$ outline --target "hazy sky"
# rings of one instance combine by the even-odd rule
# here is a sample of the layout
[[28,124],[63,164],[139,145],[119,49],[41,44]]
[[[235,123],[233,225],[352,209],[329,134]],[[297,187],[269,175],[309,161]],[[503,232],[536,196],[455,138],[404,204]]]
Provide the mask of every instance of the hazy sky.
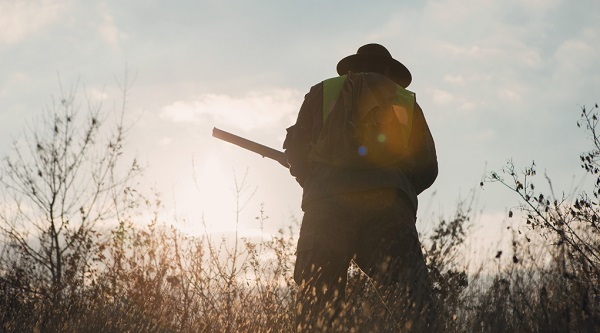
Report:
[[[581,105],[592,105],[600,100],[600,1],[535,0],[339,1],[188,1],[0,0],[0,153],[7,154],[11,141],[39,116],[54,97],[60,95],[60,83],[67,88],[79,83],[80,96],[103,101],[107,110],[120,99],[117,80],[122,80],[125,72],[135,78],[127,104],[129,121],[136,122],[129,136],[128,151],[148,167],[142,185],[160,189],[168,209],[178,216],[180,226],[190,232],[198,232],[202,214],[212,230],[227,231],[234,227],[234,173],[240,181],[248,169],[247,187],[242,199],[256,191],[243,212],[240,228],[248,234],[259,227],[255,219],[263,202],[270,230],[290,225],[292,214],[300,218],[300,189],[286,169],[273,162],[210,137],[213,125],[280,149],[287,127],[293,124],[303,97],[311,86],[335,74],[336,63],[368,42],[379,42],[410,69],[414,77],[409,89],[415,92],[437,143],[440,173],[435,185],[421,195],[420,229],[436,220],[431,217],[452,212],[458,198],[477,188],[484,172],[500,168],[509,157],[523,168],[534,159],[542,174],[545,170],[555,181],[557,188],[567,190],[582,179],[577,158],[587,139],[585,133],[576,127]],[[483,223],[499,223],[516,200],[498,185],[487,186],[479,195],[479,207],[484,213]]]

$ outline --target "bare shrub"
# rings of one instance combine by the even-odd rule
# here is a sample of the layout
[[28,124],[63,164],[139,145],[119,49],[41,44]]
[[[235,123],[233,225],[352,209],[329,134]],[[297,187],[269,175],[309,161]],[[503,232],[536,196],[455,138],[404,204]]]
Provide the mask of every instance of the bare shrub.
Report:
[[[290,228],[260,239],[209,234],[193,237],[172,226],[176,221],[162,217],[160,195],[150,199],[140,198],[131,182],[142,172],[136,162],[122,165],[125,132],[121,108],[114,130],[103,140],[100,129],[104,119],[99,105],[89,104],[86,120],[77,123],[79,107],[73,90],[51,107],[41,129],[32,131],[15,148],[14,154],[4,159],[1,186],[2,191],[0,273],[0,332],[294,332],[297,290],[292,278],[297,222]],[[556,195],[549,177],[544,178],[548,190],[541,191],[534,183],[537,173],[535,163],[519,172],[511,161],[500,171],[489,173],[482,183],[503,184],[519,198],[521,205],[507,214],[512,220],[510,249],[499,249],[484,268],[469,268],[465,249],[474,215],[471,201],[460,201],[453,216],[439,220],[422,243],[434,290],[435,326],[441,332],[600,332],[600,164],[600,139],[597,134],[598,116],[596,106],[591,109],[582,108],[580,124],[591,137],[592,149],[581,155],[581,166],[594,182],[576,195]],[[371,281],[354,265],[349,272],[346,307],[339,325],[365,331],[370,327],[415,331],[410,322],[392,322],[387,314],[397,311],[396,304],[387,303]],[[247,200],[248,187],[244,179],[235,179],[236,227]],[[255,220],[262,230],[269,219],[262,206]]]
[[[598,223],[600,219],[599,201],[600,189],[600,169],[598,164],[600,155],[600,140],[597,133],[598,117],[596,104],[592,109],[582,108],[581,118],[577,125],[584,128],[591,137],[592,149],[588,152],[581,154],[581,166],[593,179],[591,190],[583,188],[580,193],[556,195],[550,178],[545,175],[548,191],[540,191],[533,181],[537,173],[535,163],[518,173],[511,160],[500,172],[493,172],[486,176],[486,181],[500,183],[519,196],[521,204],[517,209],[523,214],[524,226],[519,227],[528,231],[513,240],[513,247],[520,249],[521,253],[514,253],[513,262],[520,268],[501,273],[506,284],[504,300],[510,300],[510,311],[503,311],[505,325],[511,325],[512,331],[519,332],[593,332],[600,329],[600,231]],[[524,261],[533,246],[546,251],[537,251],[535,257],[529,255],[529,261]],[[509,217],[513,217],[513,212],[509,211]]]
[[[135,159],[123,167],[123,147],[126,131],[123,124],[124,108],[127,89],[125,85],[122,108],[115,111],[116,123],[111,132],[100,131],[107,118],[101,104],[88,100],[86,114],[80,115],[82,108],[77,98],[76,87],[70,91],[61,93],[60,98],[49,106],[40,125],[32,128],[24,134],[24,141],[15,140],[13,153],[3,159],[0,183],[2,187],[3,203],[0,213],[0,230],[4,248],[0,260],[4,277],[1,283],[13,292],[19,292],[23,299],[20,305],[28,304],[30,322],[21,329],[37,327],[48,331],[61,328],[64,323],[61,318],[78,305],[72,301],[85,296],[88,285],[96,278],[98,255],[98,225],[115,218],[118,211],[126,209],[132,200],[132,180],[142,172]],[[10,312],[14,310],[8,307],[4,323],[11,326]]]

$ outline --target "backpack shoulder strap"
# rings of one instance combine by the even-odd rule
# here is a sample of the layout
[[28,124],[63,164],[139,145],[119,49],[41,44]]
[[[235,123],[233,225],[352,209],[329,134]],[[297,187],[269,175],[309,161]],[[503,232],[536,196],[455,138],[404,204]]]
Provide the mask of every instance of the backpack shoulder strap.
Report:
[[323,124],[325,124],[330,113],[333,109],[340,93],[346,78],[346,75],[336,77],[332,78],[323,81]]
[[415,101],[416,99],[414,93],[399,86],[398,85],[396,92],[393,104],[393,109],[397,119],[401,125],[403,125],[405,129],[405,135],[404,140],[407,145],[412,131],[412,127],[414,112]]

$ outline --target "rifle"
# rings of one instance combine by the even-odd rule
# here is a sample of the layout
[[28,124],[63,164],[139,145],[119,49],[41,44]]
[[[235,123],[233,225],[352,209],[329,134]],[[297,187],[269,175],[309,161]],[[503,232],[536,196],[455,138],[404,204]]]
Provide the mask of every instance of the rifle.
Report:
[[229,142],[238,146],[256,153],[260,155],[274,160],[280,163],[283,167],[289,168],[289,165],[285,156],[283,152],[277,150],[261,144],[252,141],[225,131],[219,129],[215,127],[213,129],[212,136],[219,139]]

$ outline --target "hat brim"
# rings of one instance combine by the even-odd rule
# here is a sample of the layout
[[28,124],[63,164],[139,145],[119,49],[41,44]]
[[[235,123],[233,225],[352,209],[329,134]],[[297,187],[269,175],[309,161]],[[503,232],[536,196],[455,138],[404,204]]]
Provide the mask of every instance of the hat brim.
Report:
[[368,71],[373,68],[373,64],[384,64],[390,66],[390,78],[399,85],[405,88],[409,86],[412,80],[412,76],[409,70],[400,62],[392,58],[386,56],[375,54],[360,54],[360,53],[345,57],[337,64],[337,71],[340,76],[348,73],[348,71],[356,71],[354,72]]

